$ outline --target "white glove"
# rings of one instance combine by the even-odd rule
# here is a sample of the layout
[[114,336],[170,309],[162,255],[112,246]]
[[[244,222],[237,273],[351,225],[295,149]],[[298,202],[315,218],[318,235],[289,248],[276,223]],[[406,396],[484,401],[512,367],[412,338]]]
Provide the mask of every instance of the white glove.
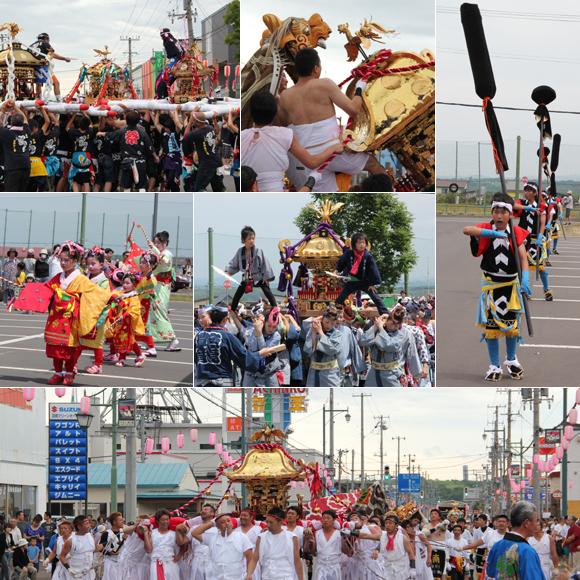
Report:
[[358,80],[355,86],[355,90],[359,88],[360,88],[363,93],[366,89],[367,85],[366,81]]
[[351,535],[351,530],[348,528],[343,528],[341,531],[341,533],[342,535],[347,537]]
[[435,526],[435,530],[439,530],[442,526],[443,525],[442,523],[439,523]]
[[416,570],[417,569],[411,568],[409,572],[409,578],[414,579],[417,577]]
[[46,557],[43,561],[43,565],[46,571],[49,567],[51,563]]

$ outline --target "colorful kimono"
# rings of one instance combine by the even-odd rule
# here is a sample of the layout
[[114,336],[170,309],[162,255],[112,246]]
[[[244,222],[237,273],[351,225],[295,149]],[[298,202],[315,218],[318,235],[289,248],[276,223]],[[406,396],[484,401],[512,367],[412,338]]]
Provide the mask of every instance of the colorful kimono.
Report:
[[110,297],[110,293],[91,282],[78,270],[74,270],[67,278],[63,271],[44,284],[54,292],[54,296],[45,328],[46,353],[48,357],[64,360],[76,358],[76,350],[81,336],[90,335],[94,330],[100,314]]
[[135,335],[142,334],[146,331],[141,317],[141,309],[139,297],[137,297],[135,290],[125,294],[118,290],[112,294],[116,297],[121,297],[110,310],[107,319],[107,327],[105,331],[105,336],[111,339],[115,348],[118,353],[126,353],[131,352],[135,341]]
[[151,334],[155,343],[163,343],[170,342],[177,339],[168,317],[169,301],[171,290],[171,285],[174,274],[172,263],[172,254],[168,249],[161,252],[155,247],[151,249],[158,256],[158,263],[153,272],[157,281],[150,310]]
[[152,336],[150,324],[151,304],[151,299],[154,294],[157,283],[156,277],[151,274],[142,278],[137,285],[135,289],[138,294],[142,294],[140,297],[141,305],[140,310],[141,316],[145,330],[144,334],[136,337],[137,340],[143,340],[143,337]]
[[[90,334],[79,337],[80,343],[83,347],[95,349],[103,349],[104,329],[106,328],[102,325],[96,327]],[[110,283],[104,273],[102,273],[92,279],[88,278],[90,282],[95,284],[99,287],[108,292],[110,292]]]

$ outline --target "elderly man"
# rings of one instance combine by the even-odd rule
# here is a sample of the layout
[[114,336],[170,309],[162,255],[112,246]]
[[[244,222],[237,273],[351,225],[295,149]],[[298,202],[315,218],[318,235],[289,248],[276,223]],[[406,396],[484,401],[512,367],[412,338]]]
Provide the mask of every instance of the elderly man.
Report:
[[269,510],[266,520],[268,531],[260,535],[257,541],[253,556],[248,566],[246,580],[252,580],[252,575],[259,561],[260,563],[262,580],[303,580],[303,571],[300,556],[298,539],[293,533],[283,529],[285,514],[284,510],[274,507]]
[[[233,533],[233,524],[230,514],[219,514],[216,518],[195,528],[191,534],[193,538],[202,543],[209,546],[213,568],[213,580],[245,580],[248,566],[253,555],[252,543],[244,533]],[[189,542],[188,538],[183,536],[177,540],[182,545]],[[219,533],[206,533],[215,527]]]
[[572,573],[579,571],[580,567],[580,526],[577,525],[577,521],[575,515],[568,515],[568,524],[569,527],[564,545],[569,548],[569,566]]
[[517,578],[521,580],[537,580],[542,578],[543,574],[538,553],[526,541],[534,535],[537,525],[537,515],[535,506],[531,502],[520,501],[513,506],[510,514],[511,532],[506,532],[503,539],[495,543],[488,555],[486,570],[486,574],[489,579],[500,580],[506,578]]

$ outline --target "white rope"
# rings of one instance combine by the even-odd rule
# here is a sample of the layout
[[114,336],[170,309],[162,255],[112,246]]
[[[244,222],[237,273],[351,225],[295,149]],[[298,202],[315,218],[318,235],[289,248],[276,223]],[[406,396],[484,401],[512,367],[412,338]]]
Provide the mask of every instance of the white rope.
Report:
[[12,43],[10,43],[9,50],[9,54],[7,59],[8,73],[8,82],[7,99],[11,100],[15,99],[14,87],[15,85],[15,59],[14,57]]

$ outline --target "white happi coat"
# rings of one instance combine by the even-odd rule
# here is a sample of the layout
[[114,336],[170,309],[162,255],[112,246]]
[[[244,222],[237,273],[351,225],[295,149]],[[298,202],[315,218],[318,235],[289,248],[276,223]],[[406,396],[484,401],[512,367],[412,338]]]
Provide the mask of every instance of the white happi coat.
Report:
[[150,580],[161,580],[157,574],[158,564],[162,566],[165,577],[165,580],[180,580],[180,571],[178,563],[172,561],[177,552],[176,533],[169,529],[166,534],[161,534],[157,528],[151,533],[151,540],[153,549],[151,553],[150,576]]
[[145,559],[149,560],[149,555],[145,552],[144,541],[140,539],[136,531],[129,535],[126,541],[124,542],[123,547],[119,554],[118,560],[119,576],[121,580],[145,580],[145,572],[149,572],[148,567],[150,567],[150,560],[145,563]]
[[[246,536],[252,544],[253,550],[255,551],[256,544],[259,537],[261,537],[262,528],[257,525],[253,525],[246,534],[239,524],[238,527],[234,529],[233,533],[245,533]],[[262,576],[261,575],[261,565],[259,560],[252,575],[253,580],[260,580]]]
[[280,533],[275,535],[268,531],[260,535],[259,559],[262,571],[262,580],[295,580],[296,575],[294,563],[294,547],[293,538],[296,536],[291,532],[283,530]]
[[[120,555],[124,550],[124,543],[119,549],[118,547],[122,540],[122,530],[121,532],[121,536],[117,535],[111,528],[107,532],[108,542],[111,538],[111,541],[104,555],[104,565],[103,578],[106,580],[121,580],[122,574],[119,563],[120,559]],[[113,552],[116,548],[117,552]]]
[[66,570],[60,561],[60,555],[65,542],[63,537],[59,535],[56,542],[56,560],[57,562],[53,576],[52,575],[53,580],[67,580],[67,574]]
[[[92,567],[93,561],[93,554],[96,546],[93,535],[90,533],[82,535],[73,534],[70,539],[72,539],[72,544],[70,552],[71,556],[69,562],[71,569],[76,571],[87,570],[87,572],[81,576],[77,576],[74,580],[94,580],[95,576],[95,571]],[[71,576],[67,572],[67,576]]]
[[433,580],[433,574],[431,568],[427,566],[426,561],[427,563],[428,550],[426,545],[420,539],[421,536],[425,537],[421,531],[419,526],[414,527],[415,532],[416,558],[416,566],[417,580]]
[[542,570],[546,580],[551,580],[552,576],[552,570],[550,538],[547,534],[544,534],[539,542],[534,536],[528,538],[528,542],[537,552],[539,557]]
[[223,536],[219,533],[208,534],[204,532],[203,537],[203,543],[209,546],[210,550],[210,555],[213,567],[213,576],[214,580],[245,580],[247,571],[247,564],[245,553],[248,550],[252,550],[252,544],[245,534],[238,534],[231,533],[226,536]]
[[[382,561],[372,559],[372,555],[377,547],[377,541],[365,539],[357,539],[354,543],[354,554],[349,560],[347,566],[347,575],[345,580],[376,580],[377,574],[380,578],[383,574],[383,565]],[[378,533],[372,530],[365,524],[360,531],[367,534]]]
[[[202,543],[192,537],[191,532],[196,526],[192,526],[187,535],[191,542],[191,548],[193,555],[188,571],[188,580],[213,580],[213,567],[212,565],[209,546]],[[216,534],[220,532],[215,527],[208,530],[203,534]]]
[[407,553],[404,544],[404,533],[398,528],[394,540],[394,549],[387,551],[386,548],[388,540],[388,533],[383,531],[380,543],[380,551],[384,559],[384,578],[387,580],[407,580],[409,576]]
[[342,580],[340,557],[342,553],[342,538],[339,531],[336,529],[328,542],[322,528],[315,533],[317,556],[317,563],[312,580]]

